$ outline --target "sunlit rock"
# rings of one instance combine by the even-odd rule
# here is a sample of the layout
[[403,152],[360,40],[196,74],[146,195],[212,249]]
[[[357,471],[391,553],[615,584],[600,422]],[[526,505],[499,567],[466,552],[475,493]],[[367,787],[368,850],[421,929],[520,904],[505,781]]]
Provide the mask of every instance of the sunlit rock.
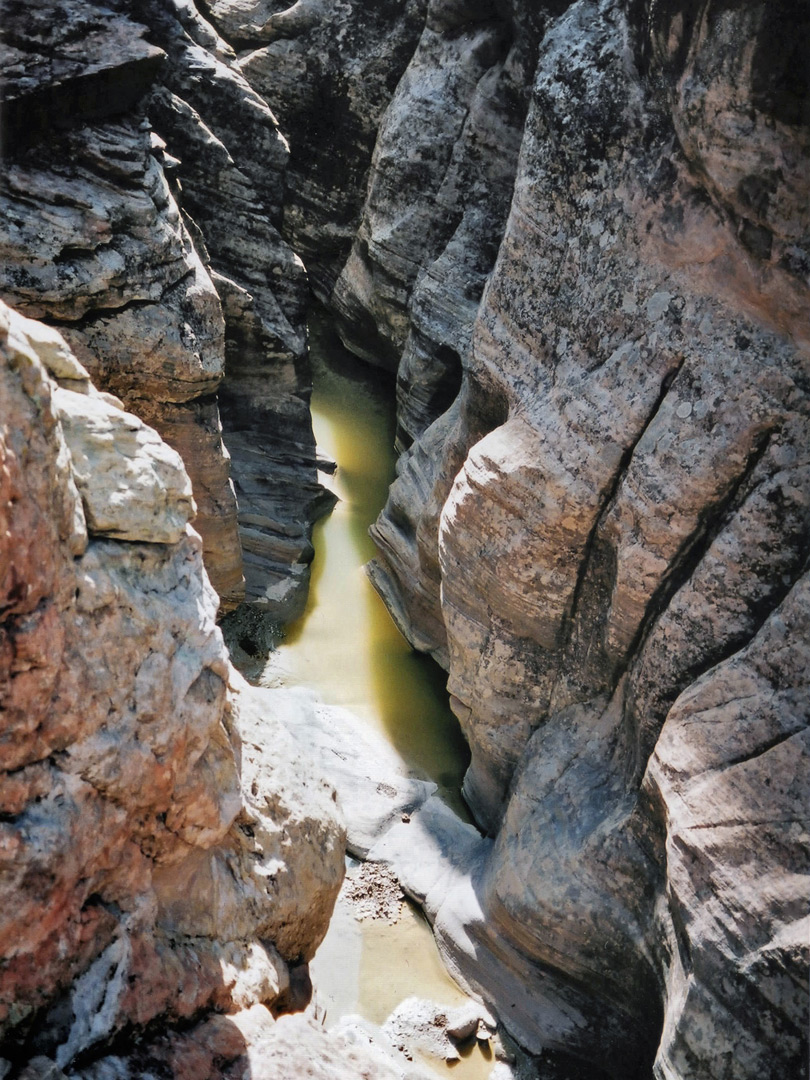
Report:
[[0,665],[4,723],[0,745],[2,822],[0,1036],[5,1053],[19,1061],[42,1053],[61,1070],[86,1053],[102,1053],[112,1038],[158,1019],[188,1019],[207,1009],[232,1010],[281,1001],[290,986],[290,971],[306,964],[323,936],[343,874],[343,832],[332,789],[313,774],[262,692],[237,685],[216,623],[217,599],[203,569],[201,540],[186,523],[191,509],[190,484],[179,458],[147,427],[97,391],[59,336],[4,307],[0,308],[2,434],[2,647]]

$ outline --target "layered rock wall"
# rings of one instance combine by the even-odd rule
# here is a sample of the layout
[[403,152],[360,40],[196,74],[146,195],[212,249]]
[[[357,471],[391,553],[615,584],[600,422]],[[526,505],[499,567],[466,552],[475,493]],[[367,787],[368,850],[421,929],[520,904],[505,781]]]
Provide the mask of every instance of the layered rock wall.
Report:
[[112,1039],[157,1022],[197,1020],[212,1008],[225,1013],[260,1005],[281,1007],[324,934],[343,872],[343,834],[330,788],[312,775],[264,695],[238,682],[216,626],[216,597],[203,570],[201,538],[187,525],[194,511],[190,481],[179,456],[151,429],[94,386],[59,334],[4,307],[0,308],[2,500],[0,667],[2,798],[0,893],[0,1055],[4,1069],[44,1055],[61,1069],[104,1052]]
[[[66,6],[36,2],[5,6],[5,154],[0,292],[23,312],[59,326],[100,385],[116,394],[180,452],[192,479],[208,569],[226,610],[236,605],[246,594],[281,619],[295,614],[305,600],[312,520],[331,503],[317,482],[316,453],[308,408],[310,387],[304,322],[308,287],[302,263],[279,235],[288,147],[267,104],[240,75],[233,51],[190,4],[118,0],[105,8],[78,0]],[[223,445],[221,416],[228,431],[229,451]],[[239,491],[238,512],[230,473]]]
[[[171,438],[190,462],[212,569],[226,599],[238,596],[238,549],[214,391],[233,445],[250,595],[284,614],[294,610],[309,553],[306,519],[322,508],[308,423],[302,268],[279,232],[299,243],[349,345],[371,362],[398,371],[400,471],[374,533],[380,552],[371,576],[407,637],[447,666],[453,703],[473,752],[464,792],[488,839],[479,840],[428,803],[418,822],[395,822],[374,857],[405,859],[408,888],[425,904],[448,962],[533,1053],[562,1053],[617,1077],[801,1077],[806,1066],[808,605],[808,79],[800,46],[808,21],[789,3],[452,0],[367,6],[215,1],[210,14],[241,56],[189,4],[165,2],[124,6],[74,5],[61,23],[44,4],[10,6],[2,289],[28,312],[58,323],[98,381]],[[42,1051],[66,1066],[131,1024],[272,1000],[317,939],[340,871],[329,794],[315,784],[316,818],[264,791],[258,699],[245,690],[236,706],[190,521],[191,491],[179,462],[145,426],[95,390],[59,338],[8,319],[7,428],[6,635],[8,895],[30,897],[30,920],[8,902],[5,1044],[19,1058]],[[285,853],[308,831],[327,854],[288,874]],[[289,151],[262,94],[277,97],[293,147],[287,209],[280,189]],[[211,1064],[229,1037],[212,1022],[195,1049]],[[413,863],[414,824],[448,864]],[[183,1056],[183,1041],[149,1049],[155,1063]],[[300,920],[299,872],[319,901]],[[92,843],[74,842],[92,819]]]
[[806,579],[808,550],[808,140],[806,67],[774,44],[799,18],[791,6],[580,2],[527,14],[521,5],[429,5],[425,31],[379,129],[362,223],[332,298],[346,341],[367,359],[397,368],[402,456],[388,504],[373,532],[380,552],[371,576],[408,638],[447,665],[452,701],[473,751],[465,795],[495,844],[457,900],[433,915],[445,948],[461,975],[494,999],[527,1046],[566,1049],[623,1076],[650,1068],[667,1077],[799,1075],[805,1066],[807,825]]
[[271,104],[284,131],[292,136],[284,202],[283,232],[305,263],[315,295],[327,302],[353,241],[359,223],[372,153],[380,121],[418,41],[424,22],[425,0],[397,0],[369,5],[356,0],[334,4],[305,0],[285,9],[283,4],[214,0],[207,7],[220,32],[240,50],[239,70]]

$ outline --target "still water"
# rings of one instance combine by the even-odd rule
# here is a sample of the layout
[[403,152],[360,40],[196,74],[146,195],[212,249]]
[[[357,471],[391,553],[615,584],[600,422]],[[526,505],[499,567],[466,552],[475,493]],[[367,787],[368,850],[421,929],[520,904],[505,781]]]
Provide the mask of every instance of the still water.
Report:
[[302,617],[287,627],[283,641],[270,660],[287,685],[301,684],[315,689],[326,703],[346,707],[383,733],[409,767],[419,770],[439,784],[443,797],[459,812],[465,812],[458,793],[470,755],[447,701],[446,675],[430,657],[415,653],[398,631],[362,568],[376,553],[367,531],[385,502],[389,485],[394,477],[394,387],[392,378],[368,368],[343,349],[325,319],[310,324],[314,390],[312,400],[313,425],[319,449],[338,463],[336,476],[324,479],[340,498],[333,512],[316,525],[313,538],[315,551],[308,604]]
[[[459,790],[470,756],[447,701],[445,673],[429,658],[415,653],[400,635],[362,568],[376,553],[367,531],[383,505],[394,474],[394,382],[363,365],[341,347],[326,320],[314,320],[310,326],[314,389],[312,401],[313,424],[319,448],[338,463],[337,475],[328,481],[340,499],[331,515],[317,524],[314,536],[315,554],[308,605],[301,619],[289,626],[261,681],[313,687],[325,702],[346,707],[383,733],[409,768],[420,771],[439,785],[441,795],[460,813],[464,812]],[[347,903],[340,901],[328,936],[311,966],[319,1007],[326,1012],[327,1027],[342,1015],[357,1013],[379,1025],[403,999],[414,994],[451,1007],[466,999],[442,968],[429,926],[418,911],[407,903],[396,925],[355,919]],[[467,1057],[444,1070],[458,1080],[484,1080],[494,1065],[485,1048],[475,1047]]]

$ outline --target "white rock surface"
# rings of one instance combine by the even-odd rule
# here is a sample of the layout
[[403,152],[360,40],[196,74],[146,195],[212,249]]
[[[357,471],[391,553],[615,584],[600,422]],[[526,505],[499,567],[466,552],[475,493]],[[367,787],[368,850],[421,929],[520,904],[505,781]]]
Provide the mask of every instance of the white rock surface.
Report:
[[[298,742],[300,749],[334,787],[347,824],[347,846],[351,854],[364,859],[377,839],[394,823],[411,814],[437,791],[437,784],[410,776],[397,753],[388,742],[348,711],[320,703],[308,691],[291,691],[278,695],[278,706],[290,732]],[[271,700],[276,691],[265,691]]]
[[82,498],[88,530],[93,534],[123,540],[171,544],[178,542],[196,512],[190,481],[180,456],[166,445],[156,432],[130,413],[124,413],[98,394],[78,394],[60,387],[54,391],[54,402],[71,455],[74,480]]

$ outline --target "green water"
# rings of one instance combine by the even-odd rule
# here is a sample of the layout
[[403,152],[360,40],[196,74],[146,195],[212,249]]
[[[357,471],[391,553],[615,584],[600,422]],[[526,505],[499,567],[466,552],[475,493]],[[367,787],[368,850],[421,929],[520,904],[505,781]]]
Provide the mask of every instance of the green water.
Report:
[[[314,390],[312,400],[313,425],[320,450],[338,463],[338,472],[328,482],[340,499],[331,515],[317,524],[314,535],[315,556],[308,604],[302,618],[287,628],[284,639],[270,658],[262,681],[313,687],[325,702],[347,708],[384,734],[408,768],[435,780],[444,799],[469,821],[459,790],[470,755],[448,703],[445,673],[429,658],[414,652],[400,635],[362,568],[376,553],[367,530],[379,513],[394,475],[394,384],[344,351],[326,323],[314,322],[310,327]],[[466,999],[442,966],[431,931],[421,913],[407,903],[395,925],[357,919],[342,893],[330,929],[311,966],[316,998],[330,1024],[343,1015],[357,1013],[380,1025],[399,1003],[412,994],[451,1007]],[[494,1065],[488,1043],[469,1048],[463,1059],[449,1066],[433,1065],[439,1073],[460,1080],[485,1080]]]
[[346,707],[383,733],[410,768],[420,771],[439,784],[443,796],[459,813],[464,811],[458,790],[470,757],[447,700],[446,675],[430,658],[414,652],[398,631],[362,568],[376,553],[367,528],[376,519],[394,475],[394,380],[362,364],[344,350],[324,322],[314,322],[310,329],[314,388],[312,400],[313,425],[319,449],[338,463],[336,476],[326,479],[340,499],[332,513],[316,525],[314,537],[315,554],[309,598],[304,615],[289,627],[271,663],[287,685],[301,684],[315,689],[326,703]]

